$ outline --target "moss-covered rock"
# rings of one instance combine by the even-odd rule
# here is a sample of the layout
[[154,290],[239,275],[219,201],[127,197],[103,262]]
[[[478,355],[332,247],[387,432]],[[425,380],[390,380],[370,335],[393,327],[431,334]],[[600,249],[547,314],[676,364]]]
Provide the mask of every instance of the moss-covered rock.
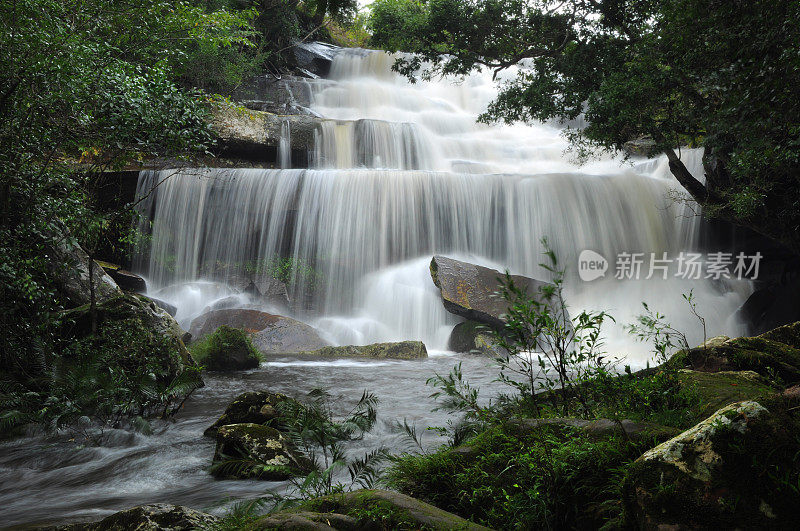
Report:
[[152,504],[137,507],[116,513],[98,522],[82,524],[73,524],[56,528],[57,531],[189,531],[209,528],[219,520],[216,516],[185,507],[166,504]]
[[309,351],[299,352],[298,355],[338,358],[343,357],[354,357],[378,359],[406,359],[404,360],[427,358],[427,350],[424,344],[419,341],[403,341],[405,342],[385,343],[379,343],[363,346],[354,346],[326,347],[313,351]]
[[726,406],[692,428],[644,453],[628,470],[623,488],[626,517],[630,525],[644,529],[716,529],[729,528],[752,529],[794,529],[800,515],[800,493],[795,489],[800,476],[800,425],[794,402],[779,396],[762,402],[746,401]]
[[313,463],[303,455],[293,449],[290,443],[282,433],[272,427],[249,423],[220,426],[217,430],[217,443],[211,470],[213,476],[224,479],[246,479],[283,480],[307,473],[313,469]]
[[479,354],[496,357],[502,355],[505,351],[497,345],[493,334],[488,326],[472,321],[467,321],[458,324],[454,327],[448,341],[448,349],[457,352],[463,352]]
[[196,361],[201,364],[209,371],[232,371],[253,369],[259,366],[261,359],[259,351],[254,347],[250,338],[244,331],[226,326],[221,326],[212,334],[192,345],[191,351]]
[[295,400],[283,394],[260,391],[258,392],[247,392],[236,397],[217,421],[203,432],[205,436],[214,436],[220,426],[245,423],[258,424],[272,423],[274,428],[280,426],[281,409],[280,404],[287,401]]
[[761,399],[776,395],[780,391],[765,378],[753,371],[722,371],[713,373],[683,369],[678,371],[677,376],[682,386],[696,393],[697,397],[696,418],[703,418],[726,405],[745,400]]
[[403,494],[384,490],[360,490],[313,499],[304,503],[299,508],[270,515],[247,528],[253,530],[276,529],[341,530],[364,529],[455,530],[475,531],[488,529],[431,505]]
[[800,322],[780,327],[755,337],[740,337],[731,339],[724,337],[715,338],[698,347],[685,351],[678,352],[668,363],[672,366],[690,368],[694,370],[708,372],[749,370],[771,379],[779,379],[786,384],[794,383],[800,381]]

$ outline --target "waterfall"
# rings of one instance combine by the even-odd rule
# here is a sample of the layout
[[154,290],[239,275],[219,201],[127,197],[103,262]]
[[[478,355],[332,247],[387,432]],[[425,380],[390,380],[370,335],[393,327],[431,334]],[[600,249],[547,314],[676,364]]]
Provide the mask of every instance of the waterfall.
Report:
[[[449,329],[460,320],[445,311],[427,269],[434,252],[546,280],[541,239],[546,237],[567,272],[566,293],[572,312],[587,308],[608,310],[622,323],[632,321],[644,300],[666,315],[694,341],[702,341],[702,330],[679,295],[693,289],[710,334],[739,333],[740,326],[731,316],[747,294],[747,283],[673,279],[581,282],[576,273],[578,254],[586,248],[602,254],[613,264],[619,252],[666,253],[671,256],[696,247],[700,225],[689,204],[673,200],[680,189],[663,158],[626,163],[609,156],[580,167],[573,161],[560,129],[552,124],[484,125],[475,121],[497,92],[489,76],[474,75],[456,84],[445,81],[410,84],[391,72],[392,56],[381,52],[345,51],[335,56],[329,79],[312,84],[312,112],[325,118],[316,133],[313,169],[202,169],[182,171],[167,180],[164,172],[141,172],[139,187],[142,195],[161,183],[140,206],[146,220],[152,220],[152,244],[138,265],[156,288],[202,279],[221,264],[231,266],[226,281],[244,263],[263,263],[279,256],[292,257],[298,265],[314,267],[324,281],[312,287],[299,271],[294,271],[293,297],[313,300],[314,313],[302,316],[338,343],[364,343],[387,340],[421,339],[432,349],[445,349]],[[636,357],[643,351],[617,327],[609,332],[609,346]],[[688,167],[701,175],[699,151],[683,152]],[[285,151],[281,136],[281,168]]]
[[285,169],[291,169],[291,133],[290,122],[287,120],[283,120],[281,127],[281,132],[278,149],[278,160],[280,168]]

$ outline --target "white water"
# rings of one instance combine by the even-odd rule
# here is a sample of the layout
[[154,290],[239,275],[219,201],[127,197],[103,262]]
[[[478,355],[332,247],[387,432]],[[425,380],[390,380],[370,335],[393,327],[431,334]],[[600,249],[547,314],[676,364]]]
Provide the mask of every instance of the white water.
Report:
[[[697,245],[699,223],[689,208],[672,202],[669,191],[679,189],[662,158],[627,164],[610,157],[578,167],[565,152],[568,146],[557,127],[541,124],[488,127],[475,121],[497,92],[488,77],[475,75],[458,84],[444,81],[412,85],[390,72],[392,58],[385,53],[344,52],[335,57],[330,79],[312,84],[312,111],[327,119],[317,131],[312,170],[192,170],[163,182],[142,209],[155,215],[150,262],[141,267],[155,287],[203,278],[210,264],[233,264],[287,254],[313,265],[325,278],[324,288],[313,293],[318,313],[304,317],[336,342],[343,344],[421,338],[430,349],[445,349],[449,332],[459,319],[445,311],[427,269],[432,254],[445,254],[546,280],[540,240],[546,236],[567,272],[566,296],[572,313],[588,308],[609,310],[621,325],[607,330],[608,347],[617,355],[628,355],[634,365],[644,364],[647,350],[622,332],[621,324],[632,322],[644,301],[664,314],[694,342],[702,341],[702,327],[689,313],[681,294],[693,290],[710,335],[739,333],[742,327],[730,318],[748,293],[749,286],[674,279],[581,282],[575,273],[579,251],[590,248],[608,258],[612,268],[620,252],[667,253],[672,257]],[[163,297],[183,307],[182,321],[185,325],[214,297],[188,304],[182,298]],[[144,192],[163,179],[163,174],[143,173],[139,186]],[[700,174],[700,152],[683,152],[688,167]],[[296,296],[308,289],[298,278]]]

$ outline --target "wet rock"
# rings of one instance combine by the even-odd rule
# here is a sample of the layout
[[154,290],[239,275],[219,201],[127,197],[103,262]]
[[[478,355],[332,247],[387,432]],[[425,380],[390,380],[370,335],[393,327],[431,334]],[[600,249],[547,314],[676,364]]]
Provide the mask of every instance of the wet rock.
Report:
[[261,277],[253,280],[253,284],[257,294],[265,301],[274,304],[282,306],[288,306],[290,302],[288,288],[285,283],[277,279],[269,277]]
[[192,321],[189,332],[195,340],[199,339],[214,332],[222,326],[226,326],[254,333],[262,330],[276,323],[282,317],[252,309],[247,309],[236,308],[230,309],[212,310],[201,315]]
[[123,269],[118,265],[102,261],[98,261],[104,270],[116,283],[120,289],[137,293],[144,293],[147,291],[146,282],[142,277],[131,272]]
[[696,371],[712,372],[727,371],[754,371],[770,379],[777,378],[788,384],[800,381],[800,322],[776,328],[759,336],[749,337],[727,338],[723,336],[707,341],[704,345],[685,351],[678,352],[668,363],[674,366],[690,368]]
[[320,530],[385,529],[419,529],[448,531],[455,529],[467,531],[476,531],[489,529],[431,505],[395,491],[377,490],[360,490],[313,499],[302,504],[296,509],[281,512],[264,517],[247,529],[299,529]]
[[219,426],[217,430],[217,444],[211,470],[215,477],[223,479],[246,479],[283,480],[307,473],[313,469],[313,464],[305,457],[292,449],[288,440],[276,428],[250,423]]
[[[89,280],[89,258],[86,252],[70,237],[64,233],[55,236],[47,242],[48,248],[48,264],[56,285],[60,291],[73,306],[80,306],[91,302],[91,290]],[[95,261],[92,273],[96,301],[103,301],[122,294],[116,283],[103,269],[100,264]]]
[[303,78],[292,76],[284,76],[279,78],[269,75],[264,75],[257,77],[237,91],[234,99],[242,101],[247,108],[281,115],[298,114],[311,114],[309,110],[312,98],[311,85],[313,81]]
[[276,320],[264,329],[254,334],[252,339],[255,346],[261,353],[268,354],[295,353],[315,350],[331,345],[320,337],[316,329],[306,324],[287,317],[277,316]]
[[310,77],[327,77],[331,69],[333,57],[342,49],[326,43],[318,42],[309,42],[307,43],[297,42],[293,48],[296,65],[299,69]]
[[167,302],[157,298],[151,297],[145,297],[148,299],[154,304],[158,307],[165,311],[174,318],[177,313],[177,307]]
[[457,352],[462,352],[480,354],[495,357],[502,356],[506,351],[497,345],[492,331],[485,325],[471,321],[467,321],[456,325],[451,333],[448,342],[448,349]]
[[75,524],[54,528],[60,531],[189,531],[206,528],[220,521],[218,517],[186,507],[166,504],[149,504],[116,513],[98,522],[83,524]]
[[260,363],[260,354],[252,344],[247,334],[241,330],[222,325],[212,334],[200,342],[193,345],[192,349],[195,359],[209,371],[219,372],[245,370],[257,368]]
[[257,392],[248,392],[237,396],[226,409],[222,416],[211,426],[204,431],[204,436],[214,436],[220,426],[234,424],[261,424],[272,423],[275,428],[279,427],[281,414],[280,403],[288,401],[295,402],[295,400],[283,394],[259,391]]
[[312,356],[337,358],[346,357],[381,359],[402,359],[406,360],[427,358],[427,350],[424,344],[418,341],[404,341],[406,342],[384,343],[379,343],[363,346],[330,346],[312,351],[299,352],[298,354]]
[[[439,288],[445,308],[450,312],[472,321],[488,325],[496,330],[502,331],[504,327],[502,316],[508,309],[508,303],[497,294],[501,287],[499,280],[503,275],[499,271],[441,256],[434,256],[431,262],[430,269],[434,284]],[[534,298],[548,283],[526,277],[514,275],[512,279],[518,287],[526,290]]]
[[797,473],[793,459],[798,450],[797,421],[789,408],[772,401],[769,409],[756,401],[745,401],[728,405],[690,429],[644,453],[631,467],[623,485],[623,497],[626,513],[632,526],[642,529],[776,529],[791,528],[797,523],[799,494],[783,488],[780,477]]

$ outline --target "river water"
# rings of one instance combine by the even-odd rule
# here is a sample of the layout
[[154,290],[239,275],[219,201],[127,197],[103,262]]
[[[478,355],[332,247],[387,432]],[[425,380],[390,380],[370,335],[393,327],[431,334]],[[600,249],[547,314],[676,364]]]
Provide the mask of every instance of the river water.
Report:
[[[647,300],[695,343],[702,341],[703,327],[689,312],[680,294],[693,290],[709,336],[741,334],[743,327],[732,316],[751,290],[746,282],[661,278],[619,281],[613,278],[614,259],[622,252],[677,256],[681,251],[697,250],[701,226],[690,207],[671,199],[679,188],[663,159],[623,161],[607,155],[579,167],[569,153],[559,125],[485,126],[474,121],[497,92],[489,77],[477,74],[454,84],[449,79],[412,85],[390,72],[392,57],[378,52],[346,51],[335,56],[329,79],[309,81],[313,113],[323,117],[307,169],[287,169],[291,159],[283,156],[280,169],[186,170],[165,181],[141,208],[153,216],[152,245],[137,265],[156,295],[178,306],[178,319],[185,328],[208,305],[235,293],[231,287],[204,279],[209,264],[257,262],[284,256],[314,267],[323,282],[311,285],[295,270],[294,297],[312,302],[292,315],[316,327],[333,344],[353,344],[414,339],[425,341],[432,357],[419,361],[311,361],[288,358],[271,359],[259,369],[234,375],[210,375],[173,422],[157,423],[151,436],[119,430],[106,432],[97,445],[71,435],[29,437],[0,445],[0,526],[92,519],[141,503],[168,502],[209,510],[229,499],[254,497],[280,485],[254,481],[214,481],[208,473],[214,443],[201,435],[239,392],[264,389],[300,397],[317,386],[329,390],[342,414],[368,389],[380,397],[379,424],[371,435],[350,449],[355,452],[384,445],[401,452],[408,443],[391,425],[403,417],[420,427],[444,425],[450,418],[433,409],[427,378],[462,361],[465,375],[490,396],[501,390],[489,360],[446,351],[447,337],[459,318],[445,311],[427,268],[433,253],[442,254],[546,280],[540,240],[546,236],[566,271],[565,294],[572,313],[585,309],[607,309],[619,322],[605,331],[608,350],[638,368],[650,360],[647,347],[635,342],[623,331]],[[588,248],[608,259],[613,270],[603,279],[583,283],[576,273],[578,254]],[[700,174],[700,152],[684,151],[687,166]],[[159,173],[143,172],[139,188],[146,190],[159,180]]]

